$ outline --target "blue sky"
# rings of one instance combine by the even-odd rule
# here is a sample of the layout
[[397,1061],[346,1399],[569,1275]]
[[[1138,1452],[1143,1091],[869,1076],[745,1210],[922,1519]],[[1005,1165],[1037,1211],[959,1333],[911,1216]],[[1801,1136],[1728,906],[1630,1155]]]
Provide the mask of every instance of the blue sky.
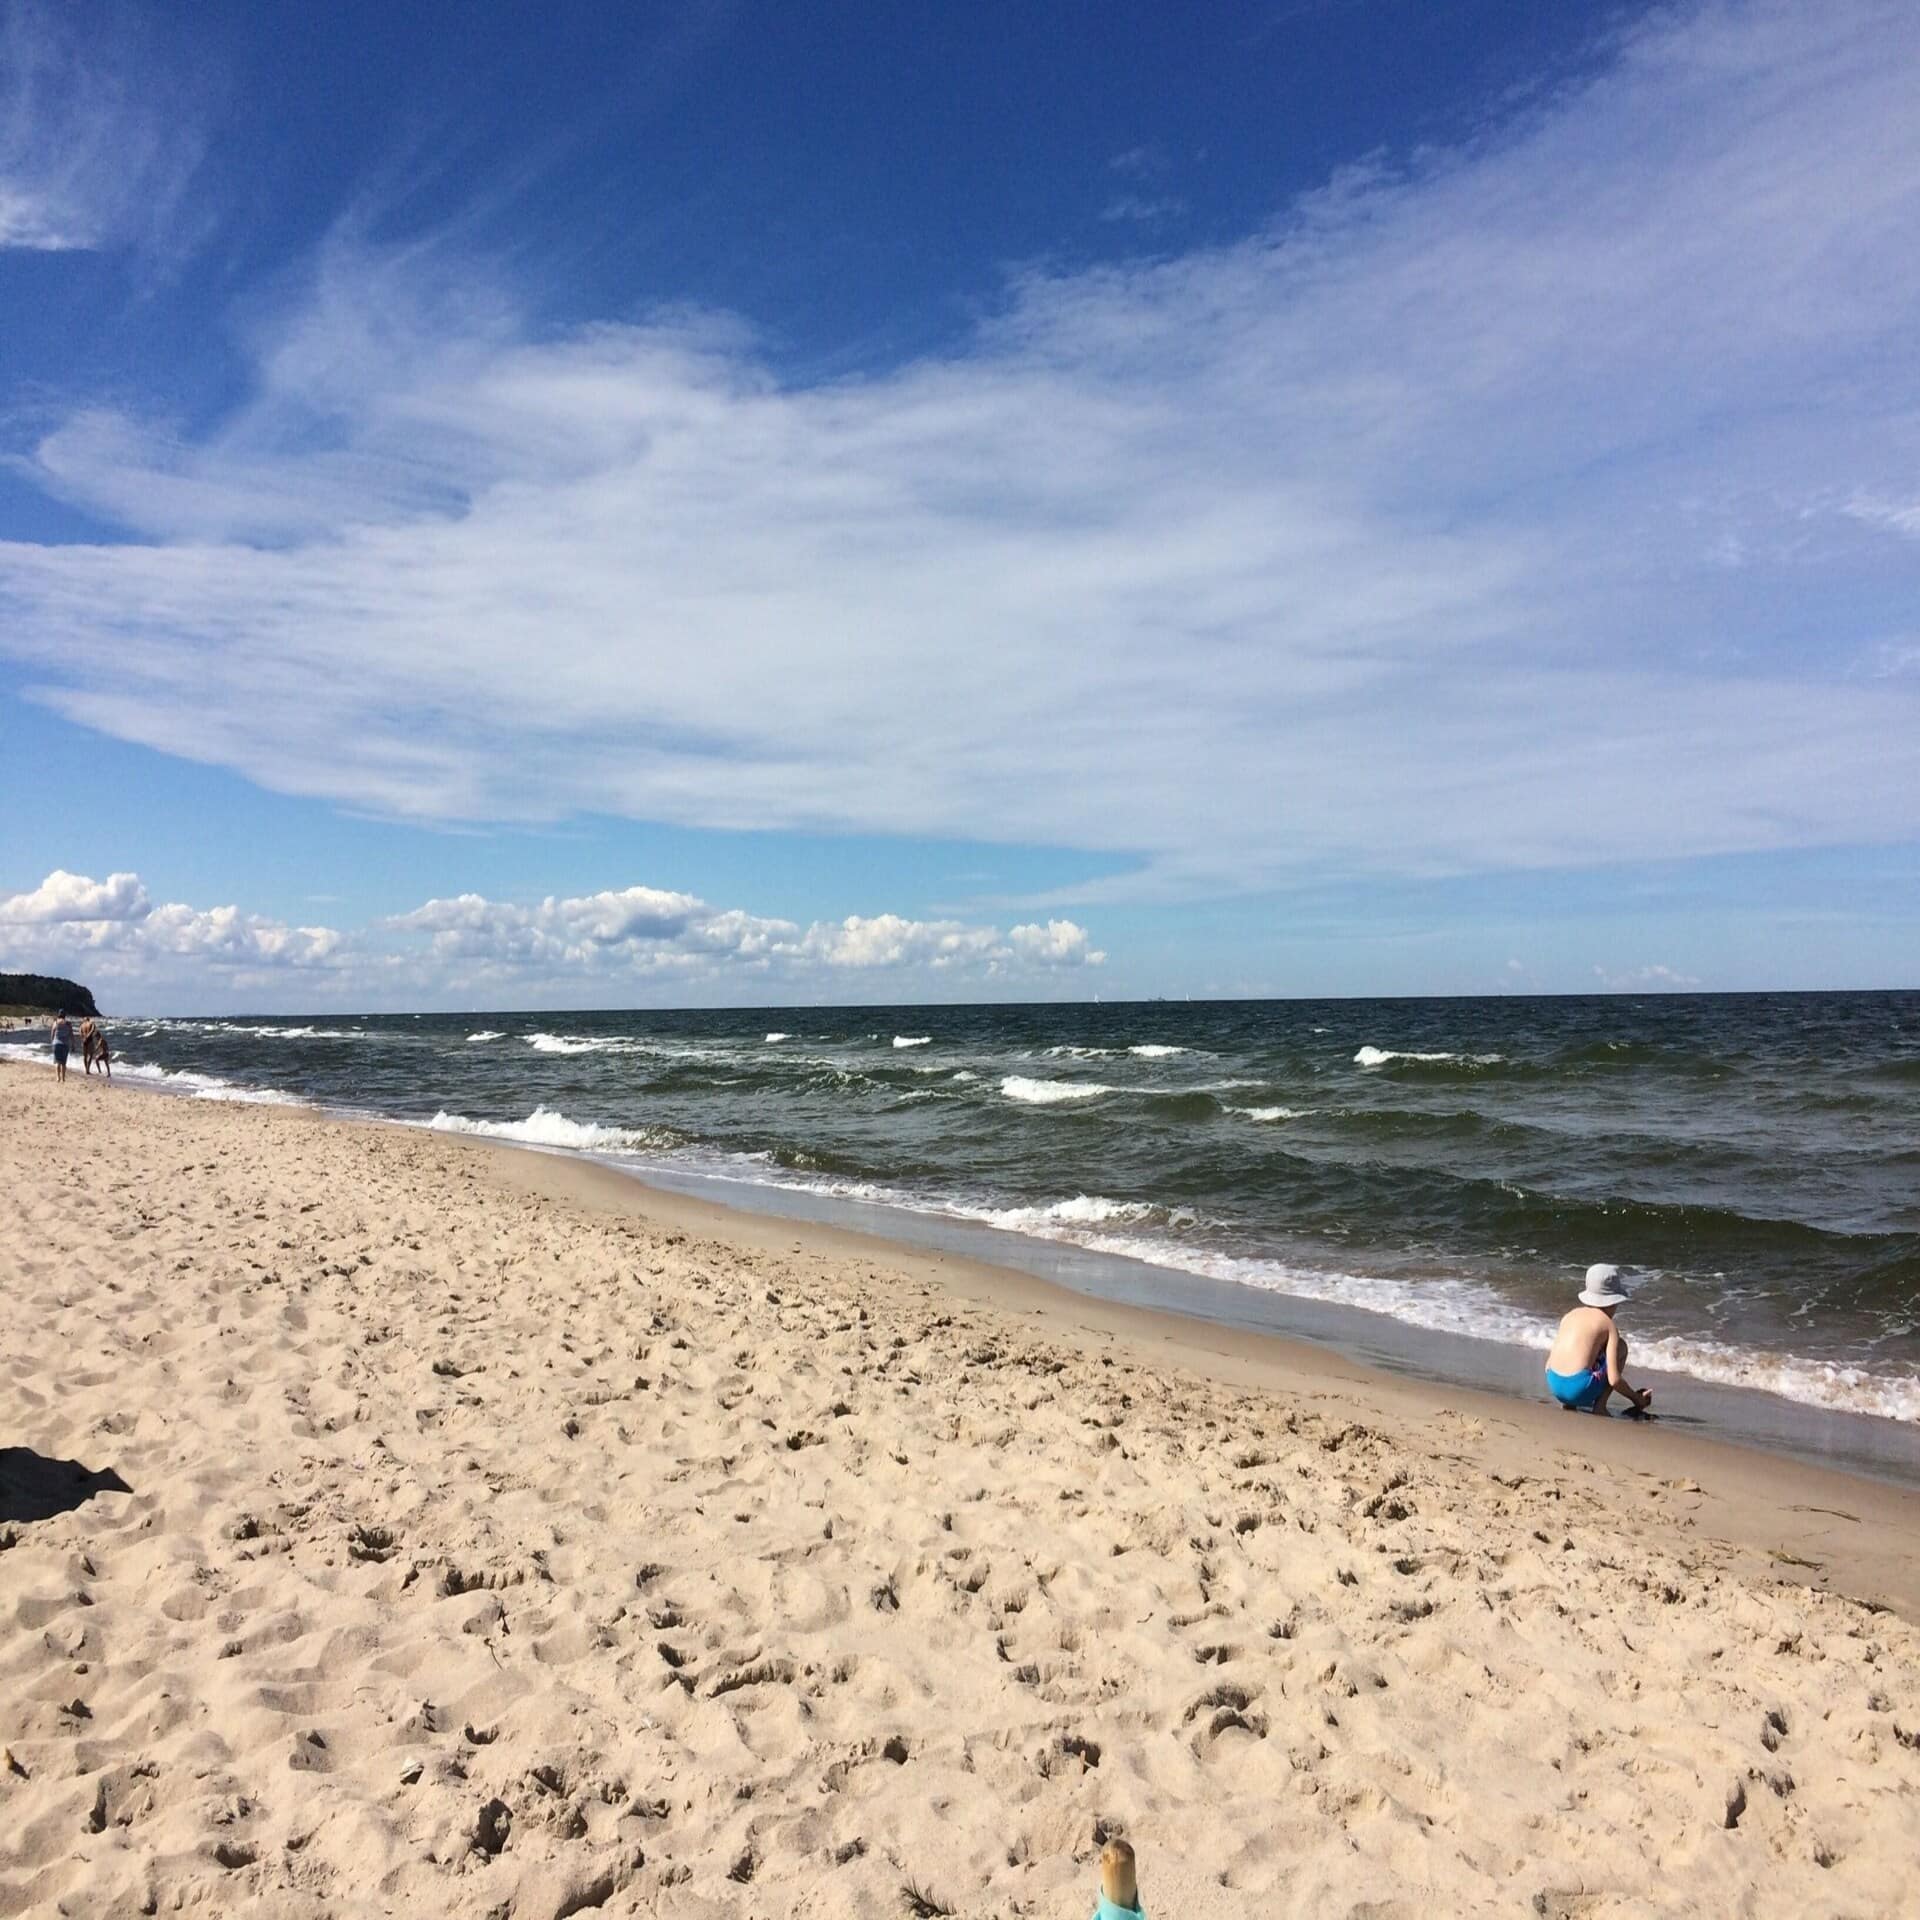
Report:
[[126,1008],[562,1005],[1913,984],[1920,850],[1920,14],[1892,0],[1627,8],[1358,0],[1234,7],[62,7],[0,3],[0,962],[74,970]]

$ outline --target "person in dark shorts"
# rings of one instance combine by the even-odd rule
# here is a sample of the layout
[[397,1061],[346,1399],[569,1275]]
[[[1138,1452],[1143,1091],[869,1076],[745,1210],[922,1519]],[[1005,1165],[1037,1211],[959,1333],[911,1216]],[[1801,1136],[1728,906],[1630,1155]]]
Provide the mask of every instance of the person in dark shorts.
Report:
[[68,1055],[73,1041],[73,1029],[71,1021],[65,1010],[61,1010],[52,1024],[52,1050],[58,1080],[65,1081]]
[[92,1022],[93,1028],[93,1059],[105,1079],[111,1082],[111,1052],[104,1026]]

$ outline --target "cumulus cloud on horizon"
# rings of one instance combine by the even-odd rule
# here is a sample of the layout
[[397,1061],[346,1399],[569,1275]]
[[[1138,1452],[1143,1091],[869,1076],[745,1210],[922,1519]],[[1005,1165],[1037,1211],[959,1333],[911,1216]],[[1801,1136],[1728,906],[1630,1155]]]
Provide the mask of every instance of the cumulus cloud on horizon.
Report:
[[0,970],[87,965],[135,990],[185,989],[200,1000],[233,991],[314,991],[367,1004],[400,997],[411,1007],[491,989],[534,995],[600,986],[609,992],[724,988],[731,981],[756,999],[778,989],[806,997],[837,993],[848,976],[880,976],[938,991],[961,985],[1034,983],[1106,962],[1082,926],[1064,919],[1009,928],[882,914],[800,924],[712,906],[694,895],[640,886],[524,905],[470,893],[434,900],[361,930],[292,925],[228,905],[202,911],[181,903],[155,904],[137,874],[116,872],[103,882],[57,869],[33,889],[0,895]]
[[783,386],[737,318],[689,315],[555,331],[537,325],[507,280],[449,240],[383,249],[343,226],[274,322],[253,321],[251,402],[202,433],[127,406],[86,404],[37,441],[24,467],[48,492],[125,528],[121,544],[0,543],[0,641],[35,697],[82,724],[296,793],[413,819],[548,820],[585,812],[706,827],[930,835],[1121,855],[1134,871],[1050,897],[1055,907],[1119,896],[1229,894],[1331,872],[1417,876],[1920,839],[1920,685],[1873,666],[1910,638],[1920,559],[1909,508],[1919,465],[1920,35],[1889,0],[1664,8],[1617,35],[1589,75],[1456,150],[1346,172],[1239,244],[1013,284],[1000,314],[951,351],[829,386]]

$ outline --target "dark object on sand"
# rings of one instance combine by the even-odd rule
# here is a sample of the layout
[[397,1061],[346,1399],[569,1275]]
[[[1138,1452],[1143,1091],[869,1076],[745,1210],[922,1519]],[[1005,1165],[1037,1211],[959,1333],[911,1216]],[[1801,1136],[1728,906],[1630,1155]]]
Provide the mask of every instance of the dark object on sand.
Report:
[[132,1491],[118,1473],[112,1469],[89,1469],[78,1461],[49,1458],[25,1447],[0,1447],[0,1522],[34,1522],[73,1510],[98,1493]]

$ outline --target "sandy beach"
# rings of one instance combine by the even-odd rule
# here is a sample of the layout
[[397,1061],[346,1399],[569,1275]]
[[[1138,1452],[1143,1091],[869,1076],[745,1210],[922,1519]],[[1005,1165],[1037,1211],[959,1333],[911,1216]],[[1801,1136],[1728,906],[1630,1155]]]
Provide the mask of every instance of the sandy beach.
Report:
[[1132,1840],[1154,1915],[1897,1915],[1920,1898],[1920,1495],[1649,1428],[1385,1378],[1316,1351],[1092,1302],[996,1269],[657,1195],[603,1168],[435,1134],[95,1086],[0,1072],[0,1266],[7,1322],[0,1387],[0,1914],[119,1915],[200,1907],[278,1915],[1086,1915],[1105,1836]]

